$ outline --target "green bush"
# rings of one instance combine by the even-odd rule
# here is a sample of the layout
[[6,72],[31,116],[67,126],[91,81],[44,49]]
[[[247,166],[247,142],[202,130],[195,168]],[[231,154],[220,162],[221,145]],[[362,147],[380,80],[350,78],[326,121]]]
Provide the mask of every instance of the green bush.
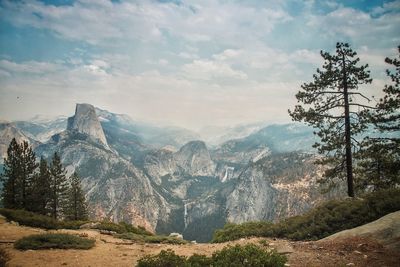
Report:
[[115,236],[113,237],[118,237],[116,238],[131,240],[137,242],[145,242],[145,237],[142,235],[137,234],[129,232],[126,233],[118,234],[113,235]]
[[79,227],[88,221],[58,221],[48,216],[42,215],[27,211],[23,210],[0,209],[0,214],[6,217],[9,221],[13,221],[17,222],[22,225],[46,229],[79,229]]
[[266,251],[254,244],[248,244],[243,246],[238,245],[234,246],[228,246],[224,248],[220,251],[214,252],[212,258],[213,266],[226,267],[279,267],[284,266],[287,260],[285,256],[278,254],[275,250],[270,251]]
[[187,242],[188,241],[184,240],[173,237],[159,235],[156,235],[152,236],[144,236],[144,241],[147,243],[155,243],[172,244],[186,244]]
[[124,222],[116,223],[108,221],[102,221],[100,224],[95,227],[95,229],[111,231],[115,232],[119,234],[128,233],[132,233],[140,235],[149,236],[154,235],[143,228],[138,228]]
[[140,226],[136,227],[135,227],[132,225],[124,222],[120,222],[119,225],[123,226],[126,230],[126,232],[132,233],[140,235],[153,235],[152,233],[148,231],[144,228]]
[[94,227],[95,229],[111,231],[121,234],[127,232],[126,228],[122,225],[111,222],[106,221],[102,221],[102,222]]
[[57,229],[58,227],[58,222],[52,218],[47,216],[41,215],[23,210],[1,209],[0,210],[0,214],[1,214],[7,218],[8,220],[18,222],[19,224],[34,227],[48,229]]
[[215,231],[212,242],[224,242],[250,236],[271,237],[287,238],[295,240],[313,240],[320,239],[340,231],[356,227],[373,221],[389,213],[400,210],[400,189],[389,189],[367,194],[358,199],[331,200],[326,202],[319,206],[300,216],[296,216],[285,219],[275,224],[267,222],[263,222],[236,224],[227,224],[221,229]]
[[68,234],[40,234],[38,235],[31,235],[23,238],[17,241],[14,245],[15,248],[21,250],[26,250],[31,249],[35,250],[42,249],[52,249],[56,248],[61,249],[89,249],[93,247],[95,243],[95,240],[83,238],[76,236]]
[[201,267],[217,266],[220,267],[282,267],[287,261],[286,257],[277,253],[276,251],[266,251],[254,244],[249,244],[242,246],[239,245],[226,247],[219,251],[213,253],[212,257],[207,257],[204,255],[195,254],[188,258],[184,256],[176,255],[173,250],[161,251],[159,254],[151,256],[146,256],[139,260],[137,266],[142,267]]
[[118,238],[131,240],[136,242],[151,243],[175,244],[184,244],[188,243],[188,241],[180,239],[174,237],[170,237],[161,235],[150,235],[152,236],[146,235],[142,235],[129,232],[127,233],[117,234],[113,235]]
[[168,249],[169,250],[162,250],[158,255],[150,256],[149,255],[144,257],[139,260],[137,266],[140,267],[183,267],[188,266],[186,257],[184,256],[180,256],[175,254],[172,250]]
[[224,242],[239,239],[243,237],[258,236],[262,236],[272,225],[272,223],[266,221],[264,222],[248,222],[241,224],[235,224],[229,223],[225,225],[223,229],[216,230],[213,237],[213,242]]
[[58,221],[58,228],[61,229],[80,229],[80,225],[81,226],[89,222],[90,221]]
[[212,262],[213,264],[212,258],[205,256],[206,255],[193,254],[192,256],[188,258],[187,263],[188,266],[193,267],[207,267],[212,266]]

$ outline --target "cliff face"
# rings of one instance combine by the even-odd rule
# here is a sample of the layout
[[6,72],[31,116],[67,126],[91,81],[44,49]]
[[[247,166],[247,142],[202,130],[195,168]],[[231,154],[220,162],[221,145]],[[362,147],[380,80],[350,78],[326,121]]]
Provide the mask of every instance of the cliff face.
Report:
[[[227,221],[238,223],[249,221],[273,220],[302,213],[325,199],[341,195],[337,192],[327,195],[320,194],[317,181],[321,178],[322,170],[313,164],[314,156],[297,152],[284,152],[291,149],[296,150],[313,140],[306,134],[310,129],[288,125],[267,127],[244,138],[228,141],[210,152],[203,141],[191,141],[176,149],[172,146],[159,148],[160,142],[153,146],[149,141],[157,134],[163,133],[162,128],[144,126],[132,121],[129,117],[94,108],[88,104],[77,104],[75,115],[68,119],[67,129],[36,148],[37,156],[51,157],[56,150],[60,155],[69,175],[77,171],[82,181],[92,216],[98,219],[107,218],[116,221],[125,221],[167,234],[171,232],[182,232],[185,238],[201,241],[209,241],[214,230],[223,226]],[[7,136],[23,134],[8,128],[2,132],[0,127],[0,133]],[[163,143],[176,146],[177,142],[167,143]]]
[[37,153],[46,157],[51,157],[56,150],[61,156],[63,165],[66,166],[67,175],[71,175],[75,170],[82,179],[83,190],[85,190],[91,216],[98,219],[107,218],[117,222],[124,221],[145,227],[150,230],[154,231],[159,220],[168,217],[169,209],[168,204],[163,197],[158,194],[152,187],[149,178],[129,162],[120,157],[115,153],[92,141],[89,136],[74,132],[66,131],[53,137],[52,141],[44,145],[38,146]]
[[102,127],[97,117],[95,109],[92,105],[88,104],[77,104],[76,106],[75,115],[69,118],[68,119],[67,130],[85,134],[98,141],[107,147],[107,141]]
[[151,177],[157,184],[161,184],[161,178],[169,175],[175,180],[180,180],[188,177],[203,176],[215,176],[215,165],[211,158],[208,150],[204,142],[200,141],[191,141],[183,146],[180,150],[176,152],[166,149],[155,150],[147,154],[144,160],[144,167]]
[[319,188],[318,182],[322,177],[323,169],[319,166],[317,166],[313,163],[315,159],[313,156],[296,153],[285,153],[264,158],[255,163],[249,164],[238,178],[238,181],[233,191],[228,195],[226,204],[227,218],[228,221],[239,223],[249,221],[265,220],[274,221],[278,219],[301,214],[322,201],[334,197],[340,197],[340,192],[333,192],[330,194],[322,194]]

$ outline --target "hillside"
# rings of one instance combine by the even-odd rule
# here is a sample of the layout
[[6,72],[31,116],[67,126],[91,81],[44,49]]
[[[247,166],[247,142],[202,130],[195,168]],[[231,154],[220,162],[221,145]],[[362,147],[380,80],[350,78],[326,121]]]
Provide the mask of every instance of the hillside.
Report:
[[57,249],[32,251],[34,250],[20,251],[13,248],[14,241],[25,236],[44,232],[46,230],[21,226],[5,221],[4,217],[0,217],[0,248],[5,249],[10,258],[7,266],[109,266],[131,266],[136,264],[137,260],[145,255],[158,254],[161,250],[172,249],[176,254],[189,256],[195,253],[208,255],[229,245],[253,243],[265,247],[277,249],[277,251],[288,256],[288,266],[302,267],[311,266],[396,266],[400,254],[386,248],[374,240],[357,237],[349,238],[345,236],[344,239],[312,242],[295,242],[279,239],[252,238],[217,244],[193,244],[177,245],[133,243],[91,230],[55,230],[50,232],[60,232],[78,235],[86,235],[90,238],[95,239],[95,247],[89,250],[63,250]]
[[[182,233],[186,239],[202,242],[210,241],[214,230],[223,227],[226,222],[240,223],[245,221],[264,220],[276,221],[281,218],[301,214],[323,201],[342,196],[338,192],[328,195],[320,195],[317,182],[321,177],[323,170],[313,164],[315,157],[306,149],[313,141],[311,129],[297,124],[271,125],[265,127],[252,125],[237,128],[231,138],[236,138],[219,145],[210,146],[196,134],[186,130],[170,127],[161,127],[138,122],[126,115],[113,113],[84,103],[76,105],[74,114],[68,118],[60,117],[50,120],[35,119],[28,122],[15,122],[15,132],[33,139],[36,156],[50,158],[57,151],[69,175],[76,171],[82,180],[82,185],[89,205],[90,217],[96,220],[108,219],[115,222],[122,221],[145,227],[150,230],[163,234],[174,232]],[[4,143],[4,152],[11,136],[7,135],[8,139]]]

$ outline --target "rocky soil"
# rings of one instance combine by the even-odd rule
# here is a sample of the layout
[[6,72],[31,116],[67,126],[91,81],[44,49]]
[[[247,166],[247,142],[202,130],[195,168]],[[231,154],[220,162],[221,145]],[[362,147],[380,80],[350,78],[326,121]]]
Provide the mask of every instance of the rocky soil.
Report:
[[225,246],[238,244],[255,243],[265,247],[275,249],[287,255],[289,259],[287,266],[372,266],[399,266],[400,258],[400,253],[389,249],[371,239],[359,237],[354,237],[308,242],[295,242],[277,239],[278,240],[259,238],[242,239],[232,242],[217,244],[194,244],[178,245],[156,244],[133,243],[129,241],[118,239],[111,236],[102,234],[94,230],[60,230],[56,231],[79,235],[85,235],[96,240],[96,246],[89,250],[63,250],[57,249],[33,251],[34,250],[20,251],[13,248],[13,242],[25,236],[45,232],[45,230],[21,226],[7,222],[1,217],[0,222],[0,248],[4,248],[10,258],[6,266],[93,266],[134,266],[138,260],[145,255],[156,254],[165,249],[173,249],[177,254],[189,256],[195,253],[209,255]]

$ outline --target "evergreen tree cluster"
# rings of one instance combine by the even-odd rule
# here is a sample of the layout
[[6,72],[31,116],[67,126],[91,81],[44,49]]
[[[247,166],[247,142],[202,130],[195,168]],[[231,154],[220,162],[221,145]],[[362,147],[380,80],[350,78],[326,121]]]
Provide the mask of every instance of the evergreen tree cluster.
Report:
[[13,137],[7,151],[7,156],[4,160],[3,173],[1,177],[3,185],[2,199],[4,208],[15,209],[21,209],[38,213],[39,214],[48,215],[56,219],[64,218],[70,220],[84,220],[88,217],[85,197],[82,190],[79,176],[75,172],[71,177],[67,178],[66,171],[61,162],[60,156],[55,152],[49,164],[42,156],[39,163],[37,163],[35,153],[26,141],[19,144]]
[[[386,71],[391,83],[383,88],[384,97],[374,105],[370,105],[371,100],[360,91],[360,86],[372,83],[367,65],[360,65],[356,52],[346,43],[337,43],[335,54],[321,51],[321,55],[324,60],[323,69],[318,69],[312,82],[303,84],[296,97],[300,104],[296,105],[293,111],[289,110],[290,115],[294,121],[303,121],[316,129],[315,133],[321,140],[314,145],[319,153],[325,156],[316,163],[327,166],[324,180],[330,187],[335,185],[338,177],[347,180],[348,195],[354,198],[356,189],[363,190],[369,187],[375,190],[394,187],[400,184],[400,140],[399,136],[400,126],[400,57],[394,59],[386,58],[385,62],[396,69]],[[381,133],[380,137],[370,137],[365,134],[372,129]]]

